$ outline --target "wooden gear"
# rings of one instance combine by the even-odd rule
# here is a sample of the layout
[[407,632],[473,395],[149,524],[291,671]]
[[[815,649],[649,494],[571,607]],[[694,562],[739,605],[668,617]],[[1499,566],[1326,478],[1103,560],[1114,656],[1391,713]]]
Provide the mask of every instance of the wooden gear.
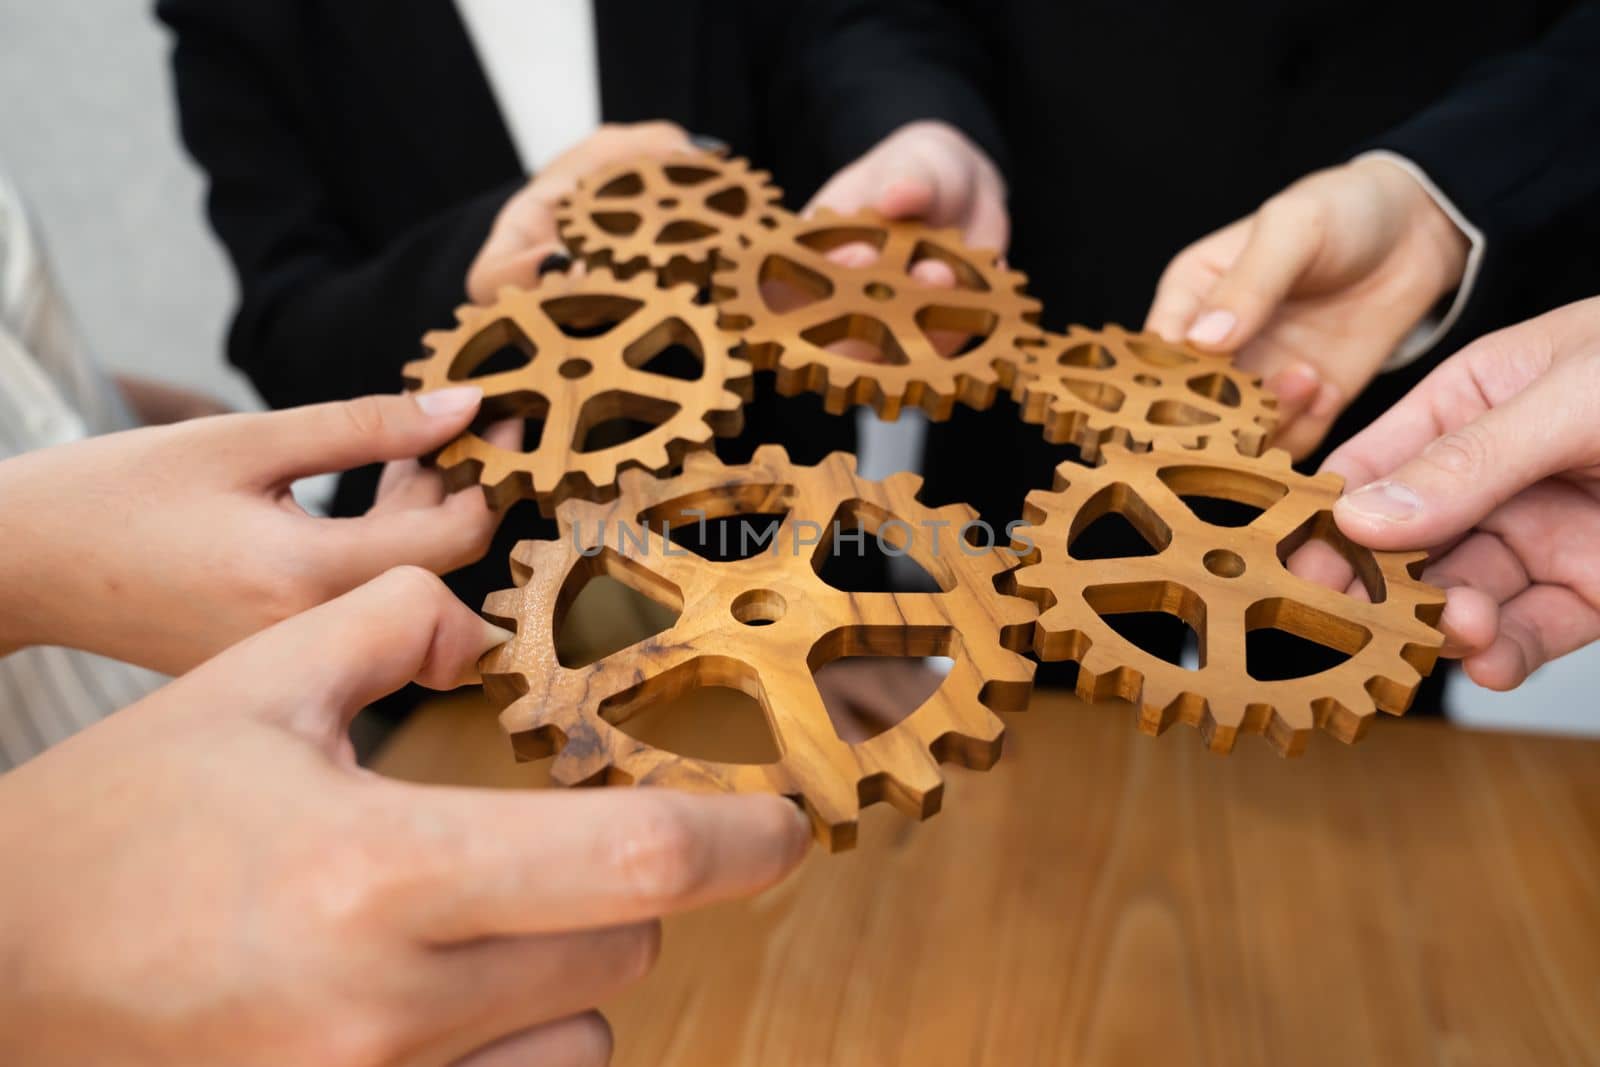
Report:
[[1261,389],[1258,378],[1235,367],[1230,355],[1207,353],[1186,344],[1174,344],[1151,332],[1132,333],[1112,324],[1097,332],[1074,324],[1065,335],[1048,334],[1043,344],[1024,348],[1025,359],[1013,391],[1024,422],[1043,424],[1047,441],[1077,445],[1087,460],[1095,460],[1102,442],[1113,441],[1132,447],[1194,447],[1207,437],[1231,436],[1241,453],[1259,455],[1276,423],[1275,398]]
[[[1016,590],[1041,605],[1034,649],[1041,659],[1079,662],[1078,693],[1087,700],[1122,698],[1138,707],[1140,729],[1157,734],[1177,720],[1197,726],[1213,751],[1229,751],[1239,732],[1262,732],[1285,754],[1299,753],[1316,725],[1349,743],[1362,735],[1376,710],[1401,714],[1437,657],[1443,638],[1435,628],[1443,608],[1443,594],[1415,579],[1427,554],[1370,552],[1347,543],[1332,521],[1331,510],[1343,487],[1336,475],[1298,475],[1283,451],[1245,458],[1226,439],[1191,448],[1132,453],[1117,443],[1103,446],[1103,465],[1092,468],[1066,462],[1057,468],[1055,490],[1028,495],[1025,525],[1014,532],[1027,564],[1015,573]],[[1255,680],[1247,669],[1246,634],[1269,626],[1348,654],[1348,660],[1315,675],[1285,680]],[[1182,618],[1200,638],[1200,667],[1191,671],[1143,650],[1116,632],[1103,617],[1130,612],[1161,612]],[[1070,552],[1074,539],[1108,511],[1122,514],[1157,550],[1153,555],[1111,559],[1077,559]],[[1324,541],[1347,559],[1367,593],[1364,600],[1292,574],[1284,561],[1311,539]],[[1185,495],[1219,498],[1263,509],[1247,526],[1226,529],[1201,520],[1182,499]]]
[[[737,434],[751,389],[750,364],[732,354],[734,339],[717,328],[714,309],[696,303],[692,286],[658,289],[649,275],[623,281],[602,267],[583,274],[546,274],[534,290],[504,290],[495,306],[459,308],[456,329],[431,332],[422,339],[431,356],[405,366],[406,384],[425,391],[469,382],[484,389],[484,412],[479,421],[518,416],[544,422],[540,440],[530,451],[504,450],[471,431],[445,447],[437,461],[452,487],[481,482],[493,507],[502,508],[521,498],[537,499],[547,515],[568,495],[603,496],[612,491],[619,471],[634,467],[660,472],[676,465],[687,451],[708,446],[714,434]],[[650,362],[677,345],[698,359],[699,373],[692,380],[651,371]],[[620,419],[637,420],[648,427],[631,437],[588,449],[588,439],[594,428]],[[517,368],[474,377],[474,372],[508,345],[529,362]]]
[[[1012,385],[1021,359],[1017,346],[1042,337],[1035,324],[1040,304],[1023,293],[1025,277],[1000,265],[995,252],[970,249],[956,232],[868,215],[842,216],[824,210],[808,219],[791,218],[753,236],[747,246],[728,252],[712,281],[724,325],[741,332],[756,369],[776,369],[779,393],[821,393],[827,411],[837,414],[857,404],[870,404],[882,419],[895,420],[903,406],[920,407],[935,419],[948,419],[957,401],[975,408],[988,408],[1000,387]],[[944,262],[956,276],[955,288],[939,288],[911,275],[913,265],[930,258]],[[877,251],[871,263],[840,263],[827,253],[856,243]],[[798,291],[800,303],[774,302],[764,286]],[[876,362],[841,350],[845,341],[874,349]]]
[[[976,514],[963,504],[932,510],[916,501],[921,479],[904,473],[876,483],[857,476],[853,456],[836,452],[814,467],[793,466],[781,448],[766,446],[745,466],[724,467],[710,452],[692,453],[675,479],[653,479],[635,470],[622,475],[619,497],[607,504],[569,501],[559,509],[560,540],[520,542],[511,558],[518,588],[490,595],[486,615],[516,631],[516,637],[483,660],[484,682],[521,759],[558,754],[551,775],[562,784],[639,783],[708,791],[769,791],[801,800],[823,842],[834,850],[854,844],[858,808],[884,799],[919,820],[937,812],[943,792],[939,761],[987,769],[999,754],[1003,728],[993,711],[1020,709],[1029,696],[1034,665],[1023,656],[1036,612],[1031,602],[999,593],[995,583],[1016,561],[1004,547],[981,548],[955,539]],[[781,752],[773,764],[734,764],[695,759],[654,748],[616,727],[646,707],[703,686],[729,686],[749,694],[763,707]],[[949,655],[955,664],[939,690],[901,722],[860,743],[847,743],[835,732],[812,672],[839,657]],[[679,613],[670,629],[589,665],[570,670],[557,660],[555,634],[584,580],[603,573]],[[857,525],[919,562],[942,588],[938,593],[852,593],[827,585],[817,572],[840,531]],[[662,530],[698,520],[782,513],[771,548],[739,560],[715,562],[668,543]]]
[[663,160],[642,158],[603,170],[579,183],[575,192],[563,201],[556,220],[565,245],[590,266],[607,266],[625,278],[644,270],[656,271],[667,284],[687,281],[700,286],[707,283],[719,251],[732,251],[742,239],[787,214],[779,205],[782,194],[765,173],[752,170],[745,160],[697,152]]

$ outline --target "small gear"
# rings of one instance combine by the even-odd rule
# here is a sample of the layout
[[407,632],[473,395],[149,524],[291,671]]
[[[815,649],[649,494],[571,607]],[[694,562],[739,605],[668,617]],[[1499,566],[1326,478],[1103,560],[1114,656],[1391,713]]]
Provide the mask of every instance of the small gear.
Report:
[[575,192],[564,200],[557,215],[559,231],[569,249],[591,266],[607,266],[625,278],[647,269],[657,271],[665,282],[706,285],[719,251],[731,251],[745,235],[757,231],[787,214],[780,206],[781,193],[766,173],[752,170],[746,160],[698,152],[664,159],[641,158],[606,169],[580,182]]
[[[947,419],[957,401],[980,410],[991,405],[999,388],[1011,386],[1022,358],[1018,346],[1041,339],[1038,302],[1024,294],[1025,277],[1000,265],[996,253],[968,248],[957,232],[869,215],[843,216],[826,211],[805,219],[792,218],[755,235],[746,246],[727,253],[712,282],[724,325],[741,332],[756,369],[776,369],[778,392],[788,396],[810,391],[823,395],[825,410],[838,414],[856,404],[870,404],[882,419],[895,420],[904,405],[920,407],[935,419]],[[930,260],[943,264],[955,279],[953,288],[930,284],[912,270]]]
[[1261,389],[1258,378],[1237,368],[1228,355],[1206,353],[1185,344],[1174,344],[1151,332],[1132,333],[1112,324],[1097,332],[1075,324],[1065,335],[1048,334],[1042,345],[1028,347],[1013,392],[1025,422],[1042,424],[1049,442],[1077,444],[1087,461],[1095,458],[1102,443],[1110,440],[1132,447],[1194,447],[1204,438],[1231,435],[1241,453],[1259,455],[1276,423],[1275,398]]
[[[1230,751],[1239,732],[1264,732],[1282,753],[1299,753],[1317,725],[1347,743],[1362,735],[1376,710],[1401,714],[1435,661],[1444,638],[1435,628],[1443,608],[1443,594],[1417,580],[1426,553],[1371,553],[1344,540],[1330,513],[1343,485],[1335,475],[1299,475],[1281,450],[1256,458],[1242,456],[1225,440],[1134,454],[1115,442],[1104,445],[1102,466],[1091,468],[1065,462],[1057,469],[1055,489],[1028,495],[1025,525],[1014,530],[1014,545],[1027,563],[1014,576],[1016,591],[1041,605],[1034,649],[1043,660],[1075,660],[1080,666],[1078,694],[1086,700],[1122,698],[1139,708],[1141,729],[1157,734],[1177,720],[1197,726],[1213,751]],[[1257,681],[1250,673],[1246,634],[1270,627],[1347,655],[1344,661],[1311,676]],[[1182,618],[1199,638],[1199,667],[1192,671],[1142,649],[1112,628],[1106,617],[1155,611]],[[1077,536],[1109,511],[1122,515],[1149,543],[1154,555],[1077,559],[1072,550]],[[1314,539],[1325,556],[1330,547],[1349,562],[1365,595],[1348,595],[1290,572],[1284,561]],[[1186,501],[1192,497],[1219,498],[1261,510],[1246,526],[1230,528],[1204,521]]]
[[[537,442],[520,451],[500,448],[470,431],[447,446],[436,459],[452,487],[481,482],[493,507],[502,508],[521,498],[537,499],[547,515],[568,495],[608,495],[620,470],[636,466],[659,473],[677,464],[687,451],[708,446],[714,434],[737,434],[752,384],[750,364],[732,354],[734,339],[716,326],[714,309],[695,302],[695,289],[687,285],[659,290],[649,275],[623,281],[602,267],[582,274],[546,274],[532,290],[505,289],[494,306],[459,308],[457,328],[427,333],[422,342],[430,355],[403,368],[407,386],[425,391],[466,383],[482,387],[485,397],[480,422],[516,416],[542,426]],[[494,363],[508,353],[519,366],[502,370]]]
[[[943,794],[940,761],[987,769],[998,756],[1004,727],[993,711],[1021,709],[1029,696],[1034,664],[1021,653],[1031,639],[1034,604],[996,591],[996,582],[1017,562],[1005,546],[982,546],[966,532],[976,513],[962,504],[931,510],[916,501],[921,479],[904,473],[876,483],[858,477],[853,456],[836,452],[814,467],[796,466],[777,446],[765,446],[744,466],[725,466],[709,451],[689,455],[682,474],[667,480],[627,471],[611,503],[569,501],[559,509],[560,539],[520,542],[511,559],[518,588],[491,594],[483,610],[518,635],[483,661],[486,692],[505,707],[501,720],[523,759],[558,754],[551,774],[560,784],[654,784],[704,791],[773,792],[802,801],[821,840],[834,850],[854,844],[859,807],[885,799],[917,819],[937,812]],[[649,706],[706,686],[730,686],[750,694],[764,709],[781,753],[772,764],[725,763],[691,758],[649,746],[616,725]],[[950,656],[954,666],[937,691],[907,717],[867,740],[849,744],[835,731],[812,672],[839,657],[862,656]],[[554,636],[584,581],[604,573],[679,614],[665,631],[586,666],[568,669],[558,661]],[[826,583],[819,573],[825,555],[857,541],[857,532],[891,545],[923,566],[941,587],[938,593],[849,593]],[[688,523],[782,513],[754,535],[762,548],[746,558],[715,562],[676,545],[664,535]]]

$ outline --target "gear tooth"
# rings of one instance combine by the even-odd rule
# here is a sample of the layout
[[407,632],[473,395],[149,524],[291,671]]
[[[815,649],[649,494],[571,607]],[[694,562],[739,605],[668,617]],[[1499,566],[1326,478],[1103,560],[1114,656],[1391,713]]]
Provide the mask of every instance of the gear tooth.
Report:
[[712,471],[722,469],[722,465],[714,450],[708,449],[700,449],[688,452],[684,457],[682,465],[685,472]]
[[[641,467],[631,467],[619,472],[616,482],[616,486],[621,493],[631,496],[637,496],[645,493],[649,487],[655,480],[649,471]],[[667,465],[663,462],[661,466]]]
[[789,458],[783,446],[776,444],[764,444],[755,449],[750,463],[754,466],[780,466],[789,464]]
[[583,786],[603,781],[612,768],[612,764],[598,745],[579,746],[568,742],[556,755],[550,767],[551,779],[561,785],[569,787]]
[[520,591],[515,589],[502,589],[489,593],[485,598],[482,609],[483,613],[502,625],[508,625],[513,631],[517,629],[517,610],[522,602]]
[[[567,555],[567,540],[526,540],[516,543],[510,557],[513,562],[523,565],[536,575],[555,565],[558,559]],[[522,581],[518,585],[525,585],[527,581]]]
[[899,471],[884,479],[882,484],[894,493],[903,495],[910,499],[915,499],[920,493],[924,484],[924,478],[918,473],[911,471]]
[[888,781],[885,790],[887,801],[910,817],[925,820],[938,812],[942,802],[944,780],[937,761],[931,752],[915,738],[908,738],[908,743],[894,749],[893,770],[882,772]]

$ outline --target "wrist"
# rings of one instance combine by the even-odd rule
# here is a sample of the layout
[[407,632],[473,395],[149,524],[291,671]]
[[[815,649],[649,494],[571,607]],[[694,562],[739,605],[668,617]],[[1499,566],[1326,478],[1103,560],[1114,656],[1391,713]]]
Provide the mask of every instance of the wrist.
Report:
[[1453,217],[1440,193],[1420,170],[1404,158],[1378,151],[1361,156],[1349,164],[1368,175],[1382,190],[1382,199],[1391,206],[1405,235],[1401,240],[1415,247],[1418,279],[1425,286],[1431,302],[1439,301],[1462,285],[1473,246],[1473,235]]
[[40,536],[39,524],[40,508],[48,505],[36,499],[30,488],[32,468],[37,464],[37,453],[0,460],[0,499],[7,503],[0,515],[0,600],[6,607],[0,614],[0,655],[34,645],[60,643],[51,602],[41,580],[51,569],[45,557],[48,539]]

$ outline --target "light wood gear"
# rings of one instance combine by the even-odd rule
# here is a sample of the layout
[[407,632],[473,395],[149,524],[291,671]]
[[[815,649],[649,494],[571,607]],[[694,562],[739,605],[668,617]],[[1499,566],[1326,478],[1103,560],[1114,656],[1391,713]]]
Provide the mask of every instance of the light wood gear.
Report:
[[[452,487],[481,482],[493,507],[502,508],[521,498],[536,499],[547,515],[568,495],[603,496],[613,492],[618,472],[632,467],[660,472],[675,466],[688,451],[709,446],[714,434],[737,434],[752,385],[750,364],[733,354],[734,339],[716,326],[714,309],[697,303],[692,285],[658,289],[649,274],[622,281],[602,267],[585,273],[546,274],[532,290],[505,289],[494,306],[459,308],[457,328],[427,333],[422,342],[431,355],[404,367],[407,385],[425,391],[469,383],[483,388],[485,400],[479,423],[513,416],[543,423],[538,443],[526,451],[501,448],[470,431],[447,446],[436,459]],[[650,365],[673,350],[698,364],[697,374],[656,373]],[[521,367],[480,375],[473,373],[507,348],[527,361]],[[597,429],[610,435],[594,440]]]
[[[656,480],[634,470],[622,475],[620,496],[608,504],[570,500],[558,510],[559,540],[520,542],[511,559],[517,588],[492,594],[483,607],[487,616],[516,631],[515,638],[482,661],[486,692],[504,708],[501,720],[523,760],[557,754],[551,776],[561,784],[651,784],[701,791],[773,792],[802,801],[820,840],[833,850],[854,844],[859,807],[884,800],[918,820],[937,812],[942,795],[941,761],[987,769],[1000,753],[1003,726],[993,711],[1021,709],[1029,696],[1034,664],[1016,650],[1027,648],[1036,611],[1031,602],[997,592],[996,582],[1017,561],[1004,546],[980,547],[962,531],[976,514],[963,504],[930,510],[916,500],[921,479],[904,473],[876,483],[859,477],[852,456],[836,452],[814,467],[794,466],[780,447],[766,446],[747,465],[726,467],[710,452],[691,454],[680,476]],[[708,685],[739,689],[761,703],[778,746],[776,763],[715,763],[653,748],[617,726],[650,706]],[[826,663],[848,656],[932,657],[951,656],[954,666],[936,692],[903,720],[865,741],[849,744],[837,734],[812,674]],[[567,668],[558,659],[554,638],[585,580],[604,574],[679,613],[669,629],[587,666]],[[942,589],[936,593],[862,593],[837,590],[818,575],[826,553],[847,548],[857,527],[920,564]],[[751,526],[757,543],[772,535],[771,547],[742,559],[715,562],[670,543],[662,533],[696,521],[781,514],[781,526]]]
[[[753,236],[747,246],[726,253],[712,283],[724,325],[741,332],[756,369],[774,369],[780,394],[819,393],[827,411],[838,414],[857,404],[870,404],[881,419],[895,420],[904,406],[919,407],[935,420],[949,419],[956,402],[981,409],[991,405],[1000,387],[1011,387],[1023,358],[1018,346],[1043,337],[1036,324],[1040,304],[1024,294],[1025,276],[1001,266],[997,253],[969,248],[957,232],[865,214],[846,216],[824,211],[805,219],[791,218]],[[929,259],[945,263],[957,280],[953,289],[931,285],[911,273],[914,266]],[[853,245],[864,253],[842,263],[828,253]]]
[[1261,388],[1258,377],[1236,368],[1229,354],[1207,353],[1186,344],[1174,344],[1151,332],[1133,333],[1113,324],[1096,331],[1075,324],[1064,334],[1048,334],[1042,344],[1023,348],[1025,359],[1013,391],[1024,422],[1042,424],[1047,441],[1077,445],[1086,460],[1094,461],[1103,442],[1114,441],[1129,447],[1193,447],[1206,438],[1230,436],[1242,453],[1259,455],[1277,421],[1275,399]]
[[719,251],[732,251],[743,239],[787,215],[780,205],[782,193],[765,172],[752,170],[746,160],[709,153],[688,153],[666,159],[641,158],[605,169],[579,182],[575,192],[563,200],[557,215],[558,231],[568,248],[590,266],[606,266],[625,278],[644,270],[656,271],[667,284],[687,282],[700,286],[707,284]]
[[[1416,579],[1427,554],[1371,552],[1352,545],[1337,530],[1330,512],[1343,487],[1338,476],[1296,474],[1282,450],[1246,458],[1224,439],[1189,449],[1159,449],[1138,454],[1108,443],[1099,467],[1062,463],[1053,490],[1028,495],[1025,525],[1014,531],[1014,544],[1028,564],[1014,574],[1017,592],[1041,604],[1034,651],[1043,659],[1079,662],[1078,694],[1089,701],[1120,697],[1138,707],[1140,729],[1157,734],[1176,721],[1198,726],[1210,749],[1226,753],[1240,732],[1262,732],[1286,755],[1300,752],[1317,725],[1346,743],[1362,736],[1376,710],[1401,714],[1435,661],[1444,637],[1436,630],[1444,595]],[[1248,672],[1247,633],[1271,627],[1348,655],[1346,661],[1314,675],[1284,680],[1257,680]],[[1190,670],[1143,650],[1112,628],[1105,616],[1156,611],[1183,619],[1199,638],[1199,667]],[[1153,555],[1108,559],[1076,559],[1070,547],[1083,531],[1109,511],[1123,515],[1156,550]],[[1284,561],[1312,540],[1323,542],[1312,565],[1326,567],[1335,551],[1352,567],[1364,595],[1349,595],[1290,572]],[[1217,498],[1263,510],[1246,526],[1231,529],[1203,521],[1183,500],[1190,496]]]

